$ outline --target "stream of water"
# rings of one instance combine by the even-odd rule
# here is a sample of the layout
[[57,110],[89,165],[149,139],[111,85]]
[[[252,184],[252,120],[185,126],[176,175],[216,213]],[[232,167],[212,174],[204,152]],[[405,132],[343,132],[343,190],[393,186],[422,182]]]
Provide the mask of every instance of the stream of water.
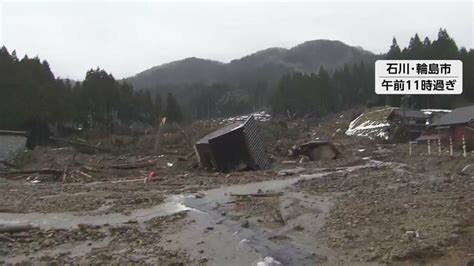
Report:
[[[193,195],[169,195],[164,203],[148,208],[134,210],[128,215],[118,213],[82,215],[70,212],[62,213],[2,213],[0,217],[0,224],[31,224],[44,229],[57,228],[70,229],[80,224],[101,225],[107,224],[114,225],[126,223],[132,220],[140,224],[155,217],[170,215],[187,210],[188,214],[195,222],[191,223],[174,235],[168,236],[172,241],[168,248],[184,249],[198,258],[197,248],[203,249],[208,256],[210,265],[252,265],[266,257],[271,257],[285,264],[294,265],[313,265],[318,256],[305,247],[313,240],[301,235],[299,243],[289,241],[277,242],[269,240],[275,233],[275,231],[252,228],[242,228],[240,222],[229,219],[224,219],[218,209],[231,199],[231,194],[242,194],[257,193],[261,191],[282,192],[299,181],[321,178],[331,173],[331,171],[308,174],[286,179],[266,181],[244,184],[226,186],[202,192],[206,195],[201,198],[197,198]],[[315,196],[304,196],[306,201],[313,205],[314,213],[321,214],[315,218],[311,216],[303,217],[308,225],[313,227],[313,231],[318,231],[324,223],[329,211],[331,202]],[[370,160],[367,164],[340,169],[336,171],[353,171],[360,168],[381,166],[382,162]],[[212,232],[204,232],[203,228],[213,227]],[[197,242],[205,241],[205,245],[197,247]],[[293,197],[304,197],[296,193]],[[283,198],[288,197],[288,191]],[[299,238],[296,234],[295,239]]]

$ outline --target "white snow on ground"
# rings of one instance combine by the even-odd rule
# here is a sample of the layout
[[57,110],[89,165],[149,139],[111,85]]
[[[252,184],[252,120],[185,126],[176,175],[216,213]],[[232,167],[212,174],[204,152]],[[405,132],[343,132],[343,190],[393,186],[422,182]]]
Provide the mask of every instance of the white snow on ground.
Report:
[[265,257],[263,260],[258,262],[257,265],[258,266],[272,266],[281,265],[281,263],[273,258],[274,257]]
[[260,112],[256,112],[246,115],[231,117],[224,119],[223,119],[221,123],[236,122],[244,121],[249,118],[252,114],[253,115],[255,120],[262,122],[270,121],[269,120],[273,117],[265,111],[258,111]]
[[387,139],[388,137],[387,130],[390,125],[386,118],[394,108],[392,107],[385,107],[387,108],[378,109],[366,112],[363,113],[351,122],[346,132],[345,131],[346,135],[353,136],[358,136],[367,137],[373,139],[374,137]]
[[434,112],[441,112],[448,113],[452,111],[453,110],[443,109],[421,109],[420,111],[427,115],[431,115]]

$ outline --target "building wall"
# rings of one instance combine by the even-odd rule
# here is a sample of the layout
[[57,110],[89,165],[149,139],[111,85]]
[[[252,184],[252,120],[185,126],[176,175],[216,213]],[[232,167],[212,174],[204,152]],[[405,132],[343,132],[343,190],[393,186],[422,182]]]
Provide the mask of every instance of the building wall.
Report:
[[470,141],[474,141],[474,136],[473,131],[467,128],[465,124],[457,124],[459,125],[454,125],[453,130],[452,136],[453,138],[453,144],[457,146],[461,146],[462,144],[462,136],[464,135],[466,142]]
[[0,160],[5,160],[10,156],[20,149],[25,147],[26,141],[26,137],[22,136],[12,135],[0,135]]

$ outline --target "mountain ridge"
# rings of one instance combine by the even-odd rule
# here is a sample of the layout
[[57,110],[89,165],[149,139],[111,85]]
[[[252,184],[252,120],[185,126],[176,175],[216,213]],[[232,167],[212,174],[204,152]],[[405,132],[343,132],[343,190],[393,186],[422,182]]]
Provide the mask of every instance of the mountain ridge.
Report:
[[362,61],[371,61],[376,59],[377,55],[360,47],[350,46],[338,40],[317,39],[304,42],[290,48],[272,47],[258,51],[226,63],[215,60],[194,57],[190,57],[155,66],[124,79],[138,89],[153,89],[157,87],[169,85],[187,85],[195,83],[211,84],[216,83],[228,83],[232,84],[253,83],[264,81],[273,84],[283,75],[296,72],[317,73],[321,66],[330,71],[347,64],[356,63]]

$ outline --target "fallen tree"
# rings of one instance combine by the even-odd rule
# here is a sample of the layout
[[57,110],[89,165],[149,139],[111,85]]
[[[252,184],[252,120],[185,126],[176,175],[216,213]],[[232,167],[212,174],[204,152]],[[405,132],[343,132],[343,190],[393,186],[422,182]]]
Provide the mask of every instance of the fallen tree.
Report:
[[14,233],[28,231],[38,228],[36,227],[35,227],[30,224],[12,224],[8,225],[0,225],[0,233]]
[[110,153],[112,152],[112,150],[92,145],[85,142],[75,141],[70,140],[61,138],[57,138],[51,137],[50,139],[61,142],[64,142],[70,145],[80,152],[89,153],[91,150],[96,151],[100,151]]
[[5,160],[0,160],[0,164],[2,164],[10,168],[18,169],[19,168],[15,165]]
[[116,164],[107,166],[107,168],[118,169],[133,169],[147,167],[151,166],[155,166],[156,163],[154,162],[137,162],[139,163],[134,163]]

